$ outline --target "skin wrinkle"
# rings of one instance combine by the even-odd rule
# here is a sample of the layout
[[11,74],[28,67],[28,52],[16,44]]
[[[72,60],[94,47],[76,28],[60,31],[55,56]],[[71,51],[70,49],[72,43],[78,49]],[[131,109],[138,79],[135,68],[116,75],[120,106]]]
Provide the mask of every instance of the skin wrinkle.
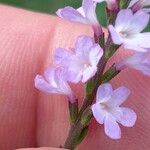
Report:
[[[52,146],[56,147],[63,143],[67,135],[66,134],[69,128],[68,119],[68,111],[66,98],[58,95],[48,95],[35,90],[33,83],[33,79],[37,73],[42,73],[44,69],[43,66],[47,67],[50,61],[49,60],[50,56],[53,52],[50,51],[58,47],[62,47],[66,48],[73,47],[76,37],[82,33],[90,35],[91,33],[91,29],[84,25],[71,23],[57,18],[44,15],[4,6],[0,6],[0,29],[1,36],[0,37],[0,99],[0,150],[7,150],[24,147],[29,147],[36,146],[36,140],[35,136],[37,136],[37,142],[38,146]],[[114,88],[124,85],[131,89],[133,93],[127,101],[126,105],[134,109],[138,116],[138,120],[134,128],[122,128],[122,139],[118,141],[109,140],[104,134],[103,127],[99,125],[93,120],[90,126],[91,127],[87,137],[79,147],[78,150],[96,150],[100,148],[103,150],[111,150],[112,148],[116,150],[142,150],[140,149],[149,150],[150,145],[149,141],[150,137],[149,131],[150,131],[149,107],[150,103],[149,99],[150,95],[149,90],[150,79],[138,72],[130,69],[122,72],[117,78],[112,81]],[[75,85],[74,88],[76,95],[80,97],[80,103],[83,96],[82,94],[81,85]],[[26,54],[19,49],[18,44],[21,41],[15,40],[16,35],[23,41],[22,49]],[[118,60],[125,55],[121,50],[116,58],[115,56],[112,62]],[[36,121],[38,122],[37,131],[37,135],[35,135],[35,127]],[[15,62],[15,57],[19,59],[16,64],[10,64],[10,62]],[[36,99],[39,93],[39,100]],[[35,113],[37,108],[38,114]],[[10,28],[12,24],[14,28]],[[46,62],[43,61],[47,58]],[[37,102],[38,100],[38,109],[37,106]],[[37,116],[38,120],[35,119]]]
[[[11,39],[9,43],[8,39],[4,50],[8,49],[8,50],[6,54],[1,56],[5,56],[2,61],[1,65],[1,69],[3,73],[4,77],[3,77],[5,80],[0,81],[6,86],[0,89],[3,89],[1,93],[5,93],[9,91],[9,86],[11,91],[15,88],[14,92],[8,92],[14,94],[9,96],[13,98],[24,96],[22,99],[29,99],[29,101],[27,101],[26,100],[24,104],[22,106],[24,113],[27,108],[28,109],[33,111],[30,116],[33,116],[33,118],[36,118],[36,113],[34,113],[36,110],[36,102],[37,101],[33,102],[33,98],[37,100],[35,93],[35,91],[32,98],[24,95],[29,95],[24,91],[28,89],[25,87],[20,90],[19,83],[20,85],[20,80],[24,81],[23,86],[30,86],[29,91],[34,91],[33,89],[34,89],[33,80],[36,73],[38,72],[37,67],[42,68],[43,61],[47,55],[46,50],[44,56],[42,51],[47,49],[47,45],[44,44],[49,42],[49,35],[46,34],[48,33],[52,33],[50,29],[50,28],[47,27],[47,31],[45,30],[44,32],[40,30],[41,26],[40,24],[40,29],[37,24],[35,28],[37,32],[32,32],[31,27],[29,29],[27,34],[27,30],[23,28],[19,29],[13,26],[13,32],[12,30],[8,31],[10,33],[7,33],[7,26],[9,30],[9,27],[6,25],[2,25],[2,27],[4,26],[6,34],[3,29],[2,31],[3,35]],[[4,144],[0,144],[1,145],[1,149],[6,149],[11,146],[11,148],[19,146],[23,145],[34,146],[36,145],[33,139],[31,140],[28,135],[28,142],[24,142],[26,141],[26,135],[29,134],[33,134],[30,137],[35,136],[37,136],[32,132],[35,132],[35,126],[31,126],[30,122],[34,122],[32,121],[28,122],[30,123],[22,123],[29,127],[23,127],[23,125],[19,124],[18,125],[24,128],[21,129],[19,127],[16,131],[20,132],[20,136],[22,133],[22,137],[20,137],[20,143],[17,139],[17,143],[19,143],[15,146],[15,142],[9,145],[4,143],[2,139],[1,142]],[[10,108],[12,109],[12,113],[16,112],[16,117],[21,105],[18,102],[18,108],[15,104],[15,110],[12,108],[14,104],[10,101],[11,103]],[[7,72],[11,72],[12,68],[16,68],[15,70],[15,75],[13,70],[13,76],[6,76]],[[16,76],[17,81],[15,81],[15,85],[13,84],[12,83],[13,77],[18,75],[19,74],[20,79]],[[16,11],[16,9],[7,9],[10,11],[6,20],[12,15],[11,11]],[[31,99],[32,99],[32,103],[34,103],[34,108],[32,108],[29,104],[30,98]],[[34,64],[34,68],[32,64],[33,62],[33,57],[35,61],[38,61],[39,65]],[[7,99],[7,95],[3,97],[5,101],[4,105],[0,106],[6,106]],[[6,11],[4,6],[1,6],[1,12]],[[21,19],[16,17],[19,15],[15,15],[16,22],[20,20]],[[12,118],[10,124],[11,125],[10,130],[14,129],[13,128],[12,123]],[[14,138],[10,141],[15,141],[15,139],[11,134],[9,138],[13,137]],[[10,135],[8,133],[3,133],[6,137]],[[5,23],[5,19],[2,18],[0,21]],[[30,23],[34,28],[35,23],[30,22]],[[38,54],[37,52],[36,45],[38,45]],[[21,10],[23,14],[26,14],[26,10],[25,12]],[[4,110],[8,112],[7,110],[9,105],[7,105],[6,110]],[[45,15],[42,15],[41,19],[44,20],[43,17]],[[31,18],[29,15],[29,20],[31,21],[32,16]],[[40,38],[36,35],[40,34]],[[3,38],[4,41],[8,38]],[[15,56],[20,56],[16,59]],[[49,23],[50,26],[54,24]],[[24,116],[28,116],[25,113],[24,114]],[[25,17],[25,21],[28,17],[28,14],[26,19]],[[26,47],[22,46],[26,44]],[[5,118],[6,122],[8,122],[7,118],[6,120]],[[31,123],[36,125],[36,121],[35,123]],[[40,33],[36,34],[38,32],[42,32]],[[3,138],[5,141],[5,136]],[[6,13],[5,17],[8,14]],[[5,79],[8,77],[8,80]],[[27,102],[28,102],[28,105],[24,105],[27,104]],[[22,25],[23,27],[26,25]],[[17,42],[17,44],[13,44]],[[28,52],[26,51],[30,51],[30,53]],[[11,67],[10,69],[10,65],[11,63]],[[29,79],[28,81],[25,79]],[[46,25],[48,25],[47,22]],[[13,56],[11,54],[12,52]],[[16,67],[13,66],[16,65]],[[5,68],[6,71],[4,71]],[[14,85],[14,87],[11,86]],[[44,19],[47,20],[49,19]],[[21,42],[20,44],[18,43]],[[12,57],[9,56],[11,55]],[[19,118],[22,119],[24,118]],[[26,131],[24,130],[27,129]],[[24,141],[23,139],[24,136]]]

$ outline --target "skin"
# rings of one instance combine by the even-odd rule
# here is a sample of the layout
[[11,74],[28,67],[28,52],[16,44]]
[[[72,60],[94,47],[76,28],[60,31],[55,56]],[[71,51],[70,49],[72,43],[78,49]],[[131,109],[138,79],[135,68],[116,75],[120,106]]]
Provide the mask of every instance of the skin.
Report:
[[[92,31],[90,27],[84,25],[72,23],[63,20],[56,17],[22,10],[5,6],[0,6],[0,84],[0,150],[9,150],[23,148],[27,148],[27,150],[53,150],[59,150],[55,148],[36,148],[39,147],[58,147],[64,143],[67,133],[69,129],[67,101],[65,96],[55,95],[50,95],[40,92],[34,88],[34,78],[37,73],[43,73],[44,69],[51,63],[54,50],[57,47],[73,47],[73,45],[77,36],[83,34],[92,35]],[[99,150],[97,149],[106,150],[127,150],[149,150],[150,144],[150,91],[150,78],[145,76],[138,72],[130,69],[122,72],[117,78],[112,81],[114,88],[124,85],[131,89],[132,94],[124,105],[132,108],[138,114],[138,119],[134,128],[128,128],[122,127],[122,139],[117,141],[109,139],[104,133],[103,126],[101,126],[93,119],[90,125],[90,130],[85,140],[77,149],[80,150]],[[81,103],[83,96],[82,85],[77,85],[72,87],[79,98],[79,102]],[[126,56],[126,52],[121,49],[116,56],[109,62],[112,63]],[[32,149],[28,147],[36,147]]]

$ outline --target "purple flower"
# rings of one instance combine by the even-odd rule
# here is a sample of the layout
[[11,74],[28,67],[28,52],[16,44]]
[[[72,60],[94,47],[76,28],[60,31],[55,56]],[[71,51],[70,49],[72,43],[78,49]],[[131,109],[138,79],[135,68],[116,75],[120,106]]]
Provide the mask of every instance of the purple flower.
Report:
[[116,7],[117,9],[117,1],[115,0],[93,0],[93,1],[101,3],[102,2],[106,1],[107,5],[107,7],[111,10],[115,9]]
[[150,0],[131,0],[131,1],[128,8],[130,8],[135,12],[141,9],[142,10],[146,13],[149,13],[150,12],[150,8],[142,8],[149,5],[150,5]]
[[48,93],[63,94],[68,96],[71,102],[74,102],[75,100],[75,99],[72,93],[71,89],[66,81],[65,74],[65,69],[60,67],[50,67],[52,68],[48,68],[44,73],[44,75],[38,75],[36,76],[34,82],[35,80],[35,87],[41,91]]
[[91,0],[83,0],[82,5],[83,6],[77,9],[77,10],[73,8],[68,6],[64,8],[58,9],[59,10],[55,13],[60,17],[70,21],[77,22],[81,23],[88,24],[92,25],[95,33],[96,35],[100,35],[101,34],[101,30],[102,30],[97,19],[96,12],[96,3]]
[[129,9],[124,9],[126,10],[121,10],[118,14],[116,19],[115,26],[109,25],[109,31],[110,31],[113,42],[118,45],[123,44],[125,48],[143,52],[147,51],[148,48],[150,48],[150,43],[149,41],[150,37],[150,33],[148,32],[141,33],[148,24],[149,22],[149,15],[145,13],[142,11],[137,11],[134,15],[133,12]]
[[141,8],[145,6],[146,6],[150,5],[150,0],[131,0],[130,5],[129,3],[129,8],[133,6],[133,5],[137,5]]
[[140,71],[144,74],[150,76],[150,66],[149,53],[136,53],[126,59],[124,60],[123,60],[117,64],[116,63],[116,68],[117,70],[121,70],[127,67],[129,67]]
[[99,61],[103,54],[103,51],[99,45],[94,43],[94,42],[93,38],[86,36],[79,36],[75,44],[75,48],[68,51],[64,49],[60,48],[56,49],[54,58],[54,62],[55,64],[63,66],[67,71],[68,72],[67,79],[72,82],[76,83],[80,81],[85,82],[93,76],[94,76],[97,70],[97,65]]
[[126,89],[128,88],[122,86],[117,89],[113,91],[111,84],[107,83],[106,84],[102,84],[98,89],[96,97],[96,103],[92,105],[92,111],[95,118],[98,123],[103,124],[104,124],[104,128],[106,135],[113,139],[117,139],[121,138],[121,131],[119,126],[118,123],[122,124],[122,125],[127,127],[131,127],[134,125],[137,118],[136,113],[131,109],[124,107],[120,107],[120,106],[128,97],[130,93],[129,89]]

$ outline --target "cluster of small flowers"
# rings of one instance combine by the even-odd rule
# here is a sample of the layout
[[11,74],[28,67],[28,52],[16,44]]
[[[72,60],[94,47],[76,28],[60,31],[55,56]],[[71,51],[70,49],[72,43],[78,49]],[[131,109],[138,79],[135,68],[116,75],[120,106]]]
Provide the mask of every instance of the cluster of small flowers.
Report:
[[[71,103],[74,103],[76,99],[73,94],[68,82],[77,83],[81,81],[85,83],[94,76],[99,68],[97,66],[104,53],[104,51],[97,42],[96,43],[93,37],[83,35],[78,37],[75,44],[75,48],[68,50],[61,48],[56,48],[54,56],[54,63],[52,67],[45,71],[44,75],[37,75],[35,79],[35,87],[43,92],[64,94],[68,96]],[[148,26],[150,14],[149,16],[150,9],[144,7],[150,4],[150,0],[131,0],[131,1],[127,9],[121,9],[117,14],[116,20],[114,25],[108,25],[108,29],[112,40],[114,44],[123,46],[125,50],[130,48],[133,52],[132,56],[129,57],[115,64],[116,69],[120,71],[123,69],[130,67],[140,71],[146,75],[150,75],[150,63],[149,59],[150,43],[150,32],[142,32]],[[105,83],[100,85],[97,91],[96,98],[96,103],[91,106],[92,111],[95,118],[98,123],[104,124],[105,132],[110,138],[117,139],[121,138],[121,132],[118,123],[122,124],[124,126],[128,127],[132,127],[135,123],[137,117],[135,112],[131,109],[124,107],[119,107],[128,97],[130,93],[129,89],[125,87],[120,87],[113,91],[111,84]],[[103,33],[102,28],[97,18],[96,13],[96,5],[103,1],[107,1],[107,6],[109,10],[117,9],[117,0],[83,0],[82,7],[78,8],[77,10],[71,7],[67,7],[60,9],[56,12],[58,16],[67,20],[86,24],[90,24],[93,28],[94,34],[98,37]]]

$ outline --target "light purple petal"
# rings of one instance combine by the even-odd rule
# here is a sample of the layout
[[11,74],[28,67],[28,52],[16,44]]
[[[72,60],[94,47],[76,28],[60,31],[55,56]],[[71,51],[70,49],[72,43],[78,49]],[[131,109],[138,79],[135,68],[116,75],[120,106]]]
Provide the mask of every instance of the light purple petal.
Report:
[[146,13],[150,13],[150,8],[143,8],[142,11],[144,11]]
[[35,86],[38,90],[48,93],[55,93],[56,88],[50,86],[48,82],[45,80],[43,76],[39,75],[37,75],[34,80],[35,84]]
[[55,13],[60,17],[70,21],[78,22],[87,24],[87,20],[75,9],[71,7],[67,6],[69,7],[67,7],[61,9],[57,9],[59,10]]
[[104,102],[108,101],[111,97],[113,90],[111,84],[107,83],[100,85],[97,91],[96,98],[96,103],[103,102]]
[[[131,41],[127,43],[127,42],[123,44],[124,48],[127,49],[133,50],[137,52],[147,52],[147,48],[142,47],[137,44],[139,42],[135,41],[131,40]],[[135,40],[136,40],[136,39],[135,38]],[[132,41],[133,41],[133,42],[132,43]]]
[[88,80],[94,76],[97,71],[97,67],[91,66],[93,67],[88,67],[83,71],[82,82],[84,83],[88,81]]
[[148,25],[150,16],[143,11],[141,10],[138,11],[134,14],[131,22],[130,23],[130,27],[131,25],[133,29],[134,28],[133,30],[138,33],[144,30],[146,27]]
[[92,48],[91,46],[91,51],[89,55],[89,57],[90,61],[93,66],[97,66],[97,65],[103,54],[103,49],[97,44],[95,44],[95,46],[94,44]]
[[80,35],[77,39],[76,43],[75,44],[75,49],[77,54],[87,55],[85,54],[89,53],[90,49],[94,44],[94,42],[93,38],[85,35],[81,36]]
[[131,0],[131,2],[129,4],[128,8],[132,7],[137,1],[138,3],[138,0]]
[[76,10],[84,17],[86,17],[85,14],[84,9],[83,11],[83,7],[80,7]]
[[79,71],[74,68],[72,69],[69,68],[68,72],[67,70],[67,80],[73,83],[79,83],[77,82],[81,81],[82,77],[82,72]]
[[146,61],[142,63],[137,65],[134,67],[135,69],[140,71],[144,74],[150,76],[150,62],[148,60],[146,63]]
[[86,14],[88,10],[91,6],[92,4],[93,6],[93,0],[83,0],[82,2],[82,6],[85,13],[86,11]]
[[144,48],[150,48],[150,41],[149,43],[150,39],[150,32],[145,32],[140,34],[138,34],[140,35],[136,37],[138,38],[136,39],[139,46],[143,47]]
[[131,9],[122,9],[124,10],[120,10],[117,16],[115,24],[115,28],[119,30],[119,28],[127,28],[128,25],[130,25],[130,21],[132,20],[133,16],[133,11],[132,13]]
[[82,6],[85,13],[85,15],[88,20],[90,24],[94,25],[99,24],[97,19],[96,12],[96,3],[92,1],[94,0],[83,0]]
[[91,108],[92,110],[93,115],[96,120],[99,124],[103,124],[104,123],[105,115],[106,117],[106,112],[102,109],[101,108],[99,104],[93,104]]
[[125,65],[131,68],[141,71],[146,75],[150,75],[150,67],[149,52],[145,53],[141,53],[143,52],[139,53],[136,53],[130,57],[129,57],[118,64],[119,67],[120,65],[120,67],[124,65],[125,67]]
[[104,127],[106,135],[113,139],[120,139],[121,137],[121,131],[119,126],[115,119],[112,115],[108,114],[105,118],[104,125]]
[[54,67],[50,67],[44,71],[44,73],[43,77],[50,85],[49,86],[56,88],[57,88],[57,85],[56,80],[57,82],[56,77],[57,79],[56,74],[56,68]]
[[144,0],[144,6],[146,6],[150,5],[150,1],[148,0]]
[[54,59],[54,63],[58,65],[60,65],[60,64],[64,66],[68,66],[70,64],[67,62],[71,61],[74,54],[72,51],[69,51],[62,48],[58,48],[55,50]]
[[121,107],[119,108],[121,112],[122,113],[118,114],[117,118],[116,118],[118,122],[122,124],[123,126],[130,127],[134,126],[135,123],[137,119],[137,115],[136,114],[132,109],[124,107]]
[[130,65],[134,65],[132,66],[140,64],[142,62],[146,59],[148,58],[149,54],[148,53],[136,52],[136,53],[126,59],[126,63]]
[[49,68],[45,71],[43,76],[39,75],[36,76],[35,81],[35,87],[44,92],[51,93],[56,93],[68,95],[72,95],[72,92],[66,80],[65,79],[65,74],[64,76],[65,69],[60,67],[54,68],[56,67],[53,67]]
[[111,99],[108,101],[107,100],[107,105],[111,107],[115,107],[120,106],[126,99],[127,101],[127,99],[130,94],[130,90],[127,88],[123,86],[121,87],[120,87],[113,91]]
[[143,33],[135,34],[133,38],[126,39],[124,42],[124,47],[128,49],[130,49],[141,52],[147,52],[148,48],[150,48],[150,44],[149,40],[150,38],[150,34],[149,32],[145,32]]
[[119,34],[118,32],[117,34],[117,32],[113,26],[111,25],[109,25],[108,29],[109,27],[109,31],[111,35],[111,37],[114,43],[119,45],[122,44],[122,39]]

